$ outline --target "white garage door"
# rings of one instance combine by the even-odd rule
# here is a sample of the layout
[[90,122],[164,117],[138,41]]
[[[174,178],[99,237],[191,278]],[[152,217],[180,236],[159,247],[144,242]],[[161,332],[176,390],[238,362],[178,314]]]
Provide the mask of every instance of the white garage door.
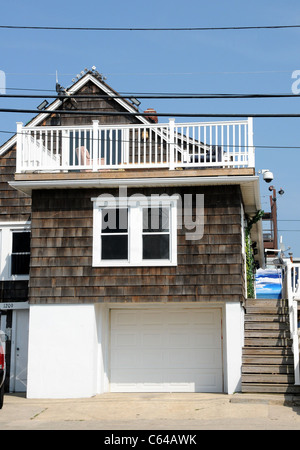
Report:
[[112,392],[223,392],[222,372],[221,309],[169,309],[137,310],[111,309],[111,359],[110,388]]

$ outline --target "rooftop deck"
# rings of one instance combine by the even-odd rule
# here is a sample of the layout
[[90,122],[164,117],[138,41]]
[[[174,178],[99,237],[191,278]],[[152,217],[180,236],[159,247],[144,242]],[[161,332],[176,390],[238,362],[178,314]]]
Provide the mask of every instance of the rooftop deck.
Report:
[[16,179],[18,174],[50,174],[54,179],[58,173],[71,173],[79,178],[84,174],[96,174],[119,170],[131,171],[143,171],[147,169],[173,170],[178,169],[198,169],[202,168],[227,171],[234,169],[254,169],[254,156],[252,118],[243,121],[192,123],[177,123],[171,118],[168,124],[102,126],[95,120],[90,126],[48,127],[44,126],[36,127],[24,127],[22,123],[17,123],[17,152]]

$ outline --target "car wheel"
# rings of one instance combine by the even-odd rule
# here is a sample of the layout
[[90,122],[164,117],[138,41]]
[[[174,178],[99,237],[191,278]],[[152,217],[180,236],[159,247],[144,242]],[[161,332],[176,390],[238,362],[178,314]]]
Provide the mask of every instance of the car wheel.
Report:
[[4,400],[4,383],[3,383],[1,388],[0,389],[0,409],[2,409]]

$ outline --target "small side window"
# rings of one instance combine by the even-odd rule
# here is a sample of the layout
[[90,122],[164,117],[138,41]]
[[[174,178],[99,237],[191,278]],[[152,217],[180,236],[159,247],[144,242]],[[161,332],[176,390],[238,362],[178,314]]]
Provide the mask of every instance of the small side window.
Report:
[[29,275],[30,251],[30,231],[12,231],[12,244],[11,267],[11,275]]

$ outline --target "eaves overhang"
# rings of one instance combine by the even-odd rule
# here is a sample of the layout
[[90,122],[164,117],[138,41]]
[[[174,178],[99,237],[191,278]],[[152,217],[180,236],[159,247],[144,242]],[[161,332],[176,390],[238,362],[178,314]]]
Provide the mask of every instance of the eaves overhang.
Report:
[[[31,196],[33,190],[48,189],[99,189],[103,190],[113,188],[127,188],[160,187],[193,186],[240,185],[245,214],[252,217],[261,209],[261,205],[259,181],[259,177],[252,175],[250,176],[224,176],[212,177],[196,176],[170,177],[118,178],[61,179],[49,180],[29,180],[13,181],[9,182],[10,186],[25,194]],[[252,240],[257,243],[258,253],[256,257],[261,267],[264,267],[264,258],[263,241],[262,224],[259,220],[252,228],[251,233]]]

